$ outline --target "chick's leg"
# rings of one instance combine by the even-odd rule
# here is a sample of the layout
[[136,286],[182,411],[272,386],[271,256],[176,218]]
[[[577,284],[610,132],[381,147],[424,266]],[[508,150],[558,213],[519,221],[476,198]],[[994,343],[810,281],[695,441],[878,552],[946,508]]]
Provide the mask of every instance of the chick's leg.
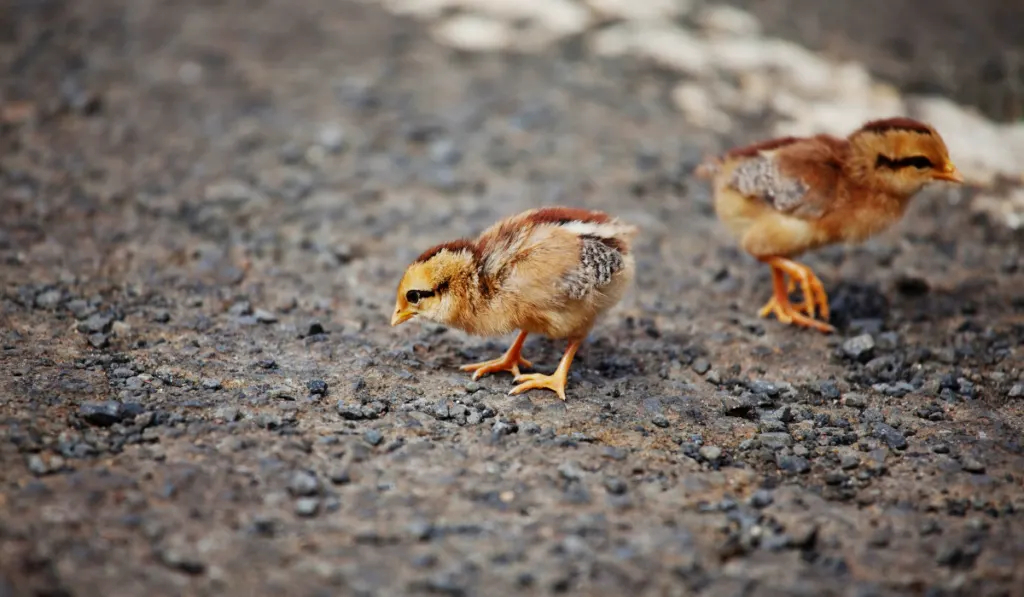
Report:
[[[789,287],[786,280],[786,271],[773,259],[767,260],[772,272],[773,286],[773,296],[764,307],[760,310],[759,315],[764,318],[773,313],[779,321],[785,324],[791,324],[816,329],[824,333],[831,333],[835,331],[832,326],[809,317],[789,301]],[[805,298],[805,305],[810,313],[814,312],[815,301],[813,292],[808,286],[801,284]],[[800,277],[792,276],[799,281]],[[779,259],[786,262],[791,263],[787,260]]]
[[573,339],[569,344],[555,372],[551,375],[537,374],[518,375],[513,379],[520,383],[508,393],[514,395],[533,389],[549,389],[555,391],[562,400],[566,401],[565,388],[571,364],[578,349],[583,339]]
[[528,333],[524,330],[520,332],[516,339],[503,356],[496,359],[464,365],[460,369],[464,371],[470,371],[474,372],[472,379],[476,380],[488,373],[507,371],[511,372],[515,377],[520,375],[520,365],[527,368],[532,367],[532,363],[525,359],[521,355],[522,348]]

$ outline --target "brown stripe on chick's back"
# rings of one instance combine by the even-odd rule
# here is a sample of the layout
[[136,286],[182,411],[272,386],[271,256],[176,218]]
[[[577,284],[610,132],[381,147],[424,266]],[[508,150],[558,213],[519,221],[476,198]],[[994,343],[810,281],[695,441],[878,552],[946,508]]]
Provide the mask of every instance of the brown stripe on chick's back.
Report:
[[607,223],[613,219],[610,216],[602,212],[593,211],[581,208],[565,207],[551,207],[539,209],[527,216],[524,221],[534,224],[564,224],[575,221],[598,224]]
[[914,119],[903,117],[890,118],[871,121],[863,125],[858,132],[868,132],[881,133],[900,130],[924,134],[931,134],[932,130],[930,126]]

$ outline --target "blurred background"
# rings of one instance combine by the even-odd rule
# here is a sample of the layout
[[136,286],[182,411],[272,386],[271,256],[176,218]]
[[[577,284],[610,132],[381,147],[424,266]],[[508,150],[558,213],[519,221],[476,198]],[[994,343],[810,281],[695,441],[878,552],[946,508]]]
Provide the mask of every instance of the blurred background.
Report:
[[863,61],[875,76],[894,83],[904,92],[945,95],[979,110],[995,120],[1012,121],[1024,118],[1024,3],[993,0],[962,2],[951,0],[922,1],[844,0],[824,4],[808,0],[734,0],[727,3],[744,9],[759,18],[767,34],[797,40],[807,47],[836,58]]

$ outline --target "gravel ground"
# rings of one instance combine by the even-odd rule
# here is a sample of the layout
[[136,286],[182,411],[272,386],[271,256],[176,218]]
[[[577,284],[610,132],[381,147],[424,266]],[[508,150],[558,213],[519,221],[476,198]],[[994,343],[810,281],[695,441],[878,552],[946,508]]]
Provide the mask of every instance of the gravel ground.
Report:
[[[1024,595],[1024,317],[1022,233],[966,209],[975,189],[928,191],[900,227],[861,247],[828,249],[807,257],[830,291],[840,334],[830,338],[755,317],[768,292],[768,271],[738,251],[713,219],[707,189],[687,174],[704,152],[752,131],[717,134],[686,126],[672,106],[662,72],[632,60],[585,60],[573,39],[539,56],[466,55],[436,46],[418,24],[351,0],[175,1],[17,2],[0,17],[3,123],[0,132],[0,278],[3,282],[0,402],[0,595],[510,595],[519,594],[763,596]],[[456,365],[500,353],[507,340],[473,338],[436,326],[388,327],[395,285],[408,260],[432,243],[471,233],[518,210],[553,202],[606,209],[640,225],[637,287],[595,331],[576,359],[565,404],[543,391],[510,398],[507,374],[470,382]],[[531,338],[525,353],[543,372],[554,368],[563,345]]]

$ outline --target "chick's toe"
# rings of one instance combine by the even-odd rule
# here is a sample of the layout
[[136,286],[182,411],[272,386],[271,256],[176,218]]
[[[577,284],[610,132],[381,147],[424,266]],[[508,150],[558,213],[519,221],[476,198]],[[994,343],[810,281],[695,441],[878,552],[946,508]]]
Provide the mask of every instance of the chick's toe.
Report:
[[527,368],[532,367],[532,363],[520,356],[515,356],[511,357],[507,354],[495,359],[464,365],[459,368],[464,371],[474,372],[472,378],[475,380],[487,374],[507,371],[516,376],[520,375],[520,366]]
[[554,391],[564,402],[566,399],[565,392],[565,388],[567,381],[567,375],[561,371],[557,371],[551,375],[541,374],[535,374],[519,375],[515,377],[515,381],[521,382],[508,393],[514,395],[533,389],[548,389]]
[[521,351],[527,335],[527,332],[520,332],[512,346],[501,357],[494,359],[462,366],[461,370],[474,372],[472,379],[476,380],[486,374],[495,372],[510,371],[515,377],[520,375],[519,366],[531,368],[533,364],[521,356]]

